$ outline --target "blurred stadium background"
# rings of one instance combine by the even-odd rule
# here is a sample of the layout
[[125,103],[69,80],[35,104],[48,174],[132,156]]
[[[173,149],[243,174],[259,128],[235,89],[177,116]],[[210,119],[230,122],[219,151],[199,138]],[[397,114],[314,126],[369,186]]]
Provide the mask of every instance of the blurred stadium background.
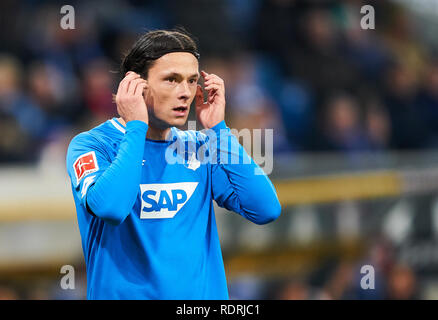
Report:
[[[84,263],[72,196],[65,168],[66,147],[73,136],[115,115],[111,94],[117,87],[117,70],[122,55],[138,35],[147,30],[182,25],[199,39],[202,68],[225,79],[227,95],[227,122],[231,128],[274,128],[274,167],[270,176],[276,186],[283,209],[281,217],[274,223],[264,226],[253,225],[234,214],[216,210],[231,299],[438,299],[438,37],[438,0],[363,1],[245,0],[69,1],[75,10],[75,30],[63,30],[60,26],[62,1],[2,0],[0,7],[0,299],[85,299]],[[360,267],[367,264],[375,268],[375,290],[363,290],[360,286]],[[360,7],[365,4],[374,6],[376,16],[375,30],[362,30]],[[75,290],[61,290],[62,265],[72,265],[75,269]]]

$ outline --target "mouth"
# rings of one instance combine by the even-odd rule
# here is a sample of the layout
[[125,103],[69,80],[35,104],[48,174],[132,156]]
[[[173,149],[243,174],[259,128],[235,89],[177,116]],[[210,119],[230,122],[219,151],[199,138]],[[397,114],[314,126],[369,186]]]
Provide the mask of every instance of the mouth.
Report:
[[188,111],[188,107],[186,106],[177,106],[172,109],[175,115],[178,116],[185,116]]

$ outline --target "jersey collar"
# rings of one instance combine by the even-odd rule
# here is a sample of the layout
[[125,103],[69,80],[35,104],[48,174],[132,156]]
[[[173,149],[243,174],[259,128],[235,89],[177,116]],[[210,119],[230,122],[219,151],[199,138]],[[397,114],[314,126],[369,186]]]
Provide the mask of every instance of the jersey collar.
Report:
[[[126,127],[119,122],[117,118],[113,118],[109,120],[112,125],[119,131],[124,134],[126,133]],[[171,127],[171,132],[170,141],[175,141],[177,138],[177,133],[174,131],[176,131],[174,127]],[[151,140],[147,139],[147,140],[152,141],[154,140]]]
[[118,130],[124,134],[125,134],[126,130],[126,127],[121,124],[117,119],[118,118],[113,118],[109,120],[112,125]]

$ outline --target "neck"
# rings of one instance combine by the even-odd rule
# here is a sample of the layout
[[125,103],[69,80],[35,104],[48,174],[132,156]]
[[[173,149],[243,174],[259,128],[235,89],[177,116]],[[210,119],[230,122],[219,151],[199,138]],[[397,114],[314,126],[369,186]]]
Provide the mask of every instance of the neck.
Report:
[[[156,140],[167,140],[170,133],[170,128],[161,129],[150,125],[148,125],[148,128],[146,137],[147,139]],[[118,120],[122,125],[126,126],[126,122],[122,119],[124,118],[119,117]]]

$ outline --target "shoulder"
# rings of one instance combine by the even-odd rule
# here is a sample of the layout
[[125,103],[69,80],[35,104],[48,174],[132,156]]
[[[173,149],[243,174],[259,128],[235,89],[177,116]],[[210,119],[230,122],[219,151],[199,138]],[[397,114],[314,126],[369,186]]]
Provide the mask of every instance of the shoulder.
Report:
[[102,154],[107,155],[112,148],[119,143],[123,135],[123,134],[113,128],[109,120],[87,131],[82,132],[73,137],[68,147],[67,154],[67,159],[72,156],[75,157],[79,153],[83,153],[89,151],[96,151]]
[[94,144],[98,143],[105,144],[111,142],[117,142],[121,140],[124,133],[117,129],[112,123],[110,119],[87,131],[82,132],[78,134],[71,140],[70,145],[71,146],[86,144]]
[[82,132],[73,137],[68,147],[67,154],[68,155],[78,150],[82,150],[88,148],[92,148],[100,145],[100,142],[88,131],[84,132]]

